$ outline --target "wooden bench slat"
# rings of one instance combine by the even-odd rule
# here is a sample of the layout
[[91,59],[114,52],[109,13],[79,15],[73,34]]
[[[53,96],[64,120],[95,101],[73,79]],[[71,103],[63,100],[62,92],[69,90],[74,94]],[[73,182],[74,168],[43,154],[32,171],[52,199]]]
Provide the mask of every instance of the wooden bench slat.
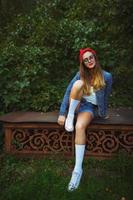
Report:
[[[0,121],[4,122],[19,123],[28,122],[26,123],[35,122],[35,123],[42,122],[51,122],[56,123],[58,118],[59,113],[57,112],[45,112],[47,113],[41,112],[13,112],[0,116]],[[106,119],[96,119],[92,121],[92,124],[108,124],[121,125],[119,124],[128,125],[133,125],[133,108],[120,108],[118,109],[109,109],[109,112],[110,118],[105,120]]]

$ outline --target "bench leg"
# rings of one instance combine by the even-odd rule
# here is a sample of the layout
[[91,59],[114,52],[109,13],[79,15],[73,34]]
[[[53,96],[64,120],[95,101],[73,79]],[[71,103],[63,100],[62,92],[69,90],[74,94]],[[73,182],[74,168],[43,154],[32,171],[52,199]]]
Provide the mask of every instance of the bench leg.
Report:
[[5,128],[5,150],[7,153],[11,152],[11,140],[12,138],[11,139],[12,135],[11,132],[12,134],[11,128]]

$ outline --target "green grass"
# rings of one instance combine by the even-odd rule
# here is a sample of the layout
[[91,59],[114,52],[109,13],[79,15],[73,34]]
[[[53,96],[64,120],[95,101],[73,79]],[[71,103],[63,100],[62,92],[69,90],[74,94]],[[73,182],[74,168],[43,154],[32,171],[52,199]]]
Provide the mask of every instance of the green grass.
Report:
[[30,199],[35,200],[96,200],[120,200],[123,196],[127,200],[133,200],[132,185],[133,187],[133,157],[129,157],[124,153],[120,153],[114,158],[107,160],[100,160],[93,158],[86,158],[83,163],[84,171],[79,188],[73,192],[67,192],[67,186],[70,179],[72,170],[74,165],[74,159],[66,159],[61,156],[51,156],[39,159],[27,158],[22,159],[11,156],[3,155],[0,160],[0,200],[26,200]]

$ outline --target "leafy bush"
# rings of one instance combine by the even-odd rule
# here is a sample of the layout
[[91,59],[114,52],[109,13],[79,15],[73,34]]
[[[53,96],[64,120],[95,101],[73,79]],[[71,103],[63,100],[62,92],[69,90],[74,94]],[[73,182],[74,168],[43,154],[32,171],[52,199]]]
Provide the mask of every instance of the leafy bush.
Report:
[[[0,76],[1,80],[0,91],[0,108],[1,112],[7,112],[15,110],[30,110],[45,111],[59,109],[59,106],[68,83],[78,70],[79,68],[78,53],[80,48],[89,46],[95,49],[98,54],[102,68],[112,73],[114,81],[113,87],[113,91],[110,103],[112,106],[125,105],[132,106],[132,99],[131,99],[133,92],[131,89],[133,83],[132,74],[133,70],[132,65],[132,29],[129,25],[132,19],[132,15],[129,16],[128,11],[129,7],[131,11],[132,5],[130,2],[121,4],[121,1],[117,0],[112,1],[104,0],[101,2],[100,0],[88,2],[87,0],[82,1],[73,0],[75,1],[55,0],[50,2],[48,1],[37,1],[36,5],[32,11],[26,14],[17,14],[15,18],[2,29],[0,34],[2,39],[0,43],[2,47],[0,51]],[[124,19],[121,25],[120,19]]]

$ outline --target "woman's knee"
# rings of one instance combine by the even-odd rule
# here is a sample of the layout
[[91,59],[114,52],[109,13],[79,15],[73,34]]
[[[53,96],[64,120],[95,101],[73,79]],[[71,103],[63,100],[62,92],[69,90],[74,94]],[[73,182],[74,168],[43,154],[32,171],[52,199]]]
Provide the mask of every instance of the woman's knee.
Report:
[[82,89],[84,85],[84,82],[82,80],[78,80],[73,84],[73,88],[76,89]]
[[84,84],[82,80],[77,80],[73,85],[73,86],[70,93],[69,101],[70,103],[71,98],[78,99],[80,100],[83,94],[83,88]]
[[75,128],[77,133],[78,132],[85,131],[87,127],[85,124],[80,123],[76,123]]

